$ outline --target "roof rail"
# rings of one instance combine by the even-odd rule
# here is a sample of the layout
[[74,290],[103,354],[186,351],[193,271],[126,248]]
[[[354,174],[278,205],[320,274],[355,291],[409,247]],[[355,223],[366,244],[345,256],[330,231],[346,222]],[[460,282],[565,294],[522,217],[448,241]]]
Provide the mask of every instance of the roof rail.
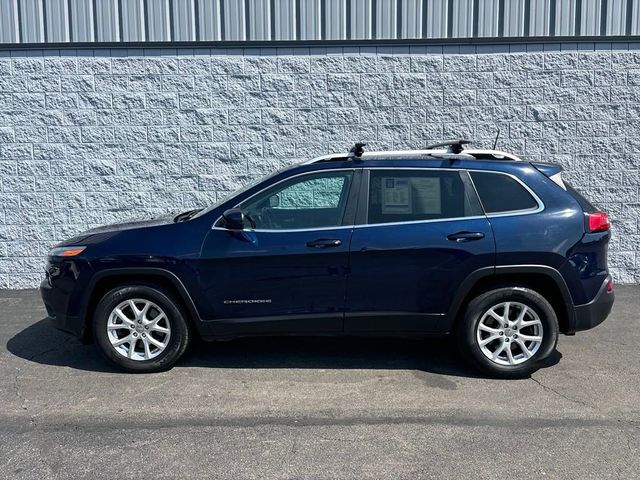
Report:
[[382,151],[364,151],[365,143],[356,143],[350,150],[348,154],[336,153],[324,155],[310,160],[303,164],[310,164],[331,161],[338,161],[372,159],[382,158],[389,159],[401,157],[408,158],[421,158],[428,157],[447,160],[491,160],[514,161],[523,161],[515,155],[502,151],[487,149],[463,149],[463,146],[473,142],[463,139],[454,139],[430,145],[424,150]]

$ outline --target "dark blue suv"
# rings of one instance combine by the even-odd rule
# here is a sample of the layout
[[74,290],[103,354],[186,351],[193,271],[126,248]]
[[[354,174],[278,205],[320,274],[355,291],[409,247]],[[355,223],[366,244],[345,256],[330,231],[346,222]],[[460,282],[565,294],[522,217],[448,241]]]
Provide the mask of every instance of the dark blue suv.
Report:
[[531,374],[555,348],[559,333],[570,334],[596,326],[608,316],[614,300],[613,284],[607,268],[607,247],[610,235],[608,218],[561,179],[561,167],[548,163],[529,163],[504,152],[463,149],[464,141],[451,141],[419,151],[365,152],[359,143],[346,155],[328,155],[275,173],[248,186],[208,208],[155,219],[95,228],[56,246],[50,253],[41,291],[49,315],[58,327],[95,342],[109,359],[129,371],[148,372],[171,368],[196,334],[207,341],[255,334],[424,336],[454,334],[466,358],[489,375],[513,378]]

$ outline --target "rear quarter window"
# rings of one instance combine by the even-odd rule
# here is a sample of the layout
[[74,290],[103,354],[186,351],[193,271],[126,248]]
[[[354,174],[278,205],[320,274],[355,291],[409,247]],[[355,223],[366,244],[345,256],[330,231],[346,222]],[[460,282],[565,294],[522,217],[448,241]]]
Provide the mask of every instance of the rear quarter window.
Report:
[[538,208],[538,203],[535,199],[523,185],[511,176],[502,173],[484,172],[469,172],[470,174],[484,209],[487,214],[530,210]]
[[577,201],[582,209],[584,213],[592,213],[597,211],[596,207],[591,204],[588,200],[573,187],[564,180],[564,184],[568,193]]

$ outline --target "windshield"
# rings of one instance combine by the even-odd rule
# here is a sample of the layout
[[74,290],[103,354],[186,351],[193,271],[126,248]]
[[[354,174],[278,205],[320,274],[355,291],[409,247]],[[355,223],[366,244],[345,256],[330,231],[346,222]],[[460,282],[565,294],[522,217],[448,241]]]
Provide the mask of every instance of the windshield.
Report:
[[256,186],[262,182],[267,180],[287,170],[292,167],[287,167],[276,171],[269,175],[255,179],[237,190],[230,192],[212,205],[202,210],[191,218],[196,218],[205,215],[211,211],[215,209],[224,203]]

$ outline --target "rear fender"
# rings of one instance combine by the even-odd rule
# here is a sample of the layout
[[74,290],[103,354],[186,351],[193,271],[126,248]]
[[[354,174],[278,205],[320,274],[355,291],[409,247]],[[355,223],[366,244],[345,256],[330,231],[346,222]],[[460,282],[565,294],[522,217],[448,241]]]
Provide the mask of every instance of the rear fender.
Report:
[[476,286],[482,281],[487,280],[493,277],[499,278],[500,275],[520,275],[535,274],[547,276],[550,281],[554,283],[560,293],[565,311],[560,313],[566,313],[567,319],[564,333],[575,333],[576,317],[574,303],[572,297],[565,281],[559,271],[552,267],[541,265],[512,265],[504,266],[488,267],[476,270],[465,279],[456,293],[446,318],[447,323],[446,327],[448,331],[452,330],[456,321],[464,311],[464,309],[471,299],[470,296]]

